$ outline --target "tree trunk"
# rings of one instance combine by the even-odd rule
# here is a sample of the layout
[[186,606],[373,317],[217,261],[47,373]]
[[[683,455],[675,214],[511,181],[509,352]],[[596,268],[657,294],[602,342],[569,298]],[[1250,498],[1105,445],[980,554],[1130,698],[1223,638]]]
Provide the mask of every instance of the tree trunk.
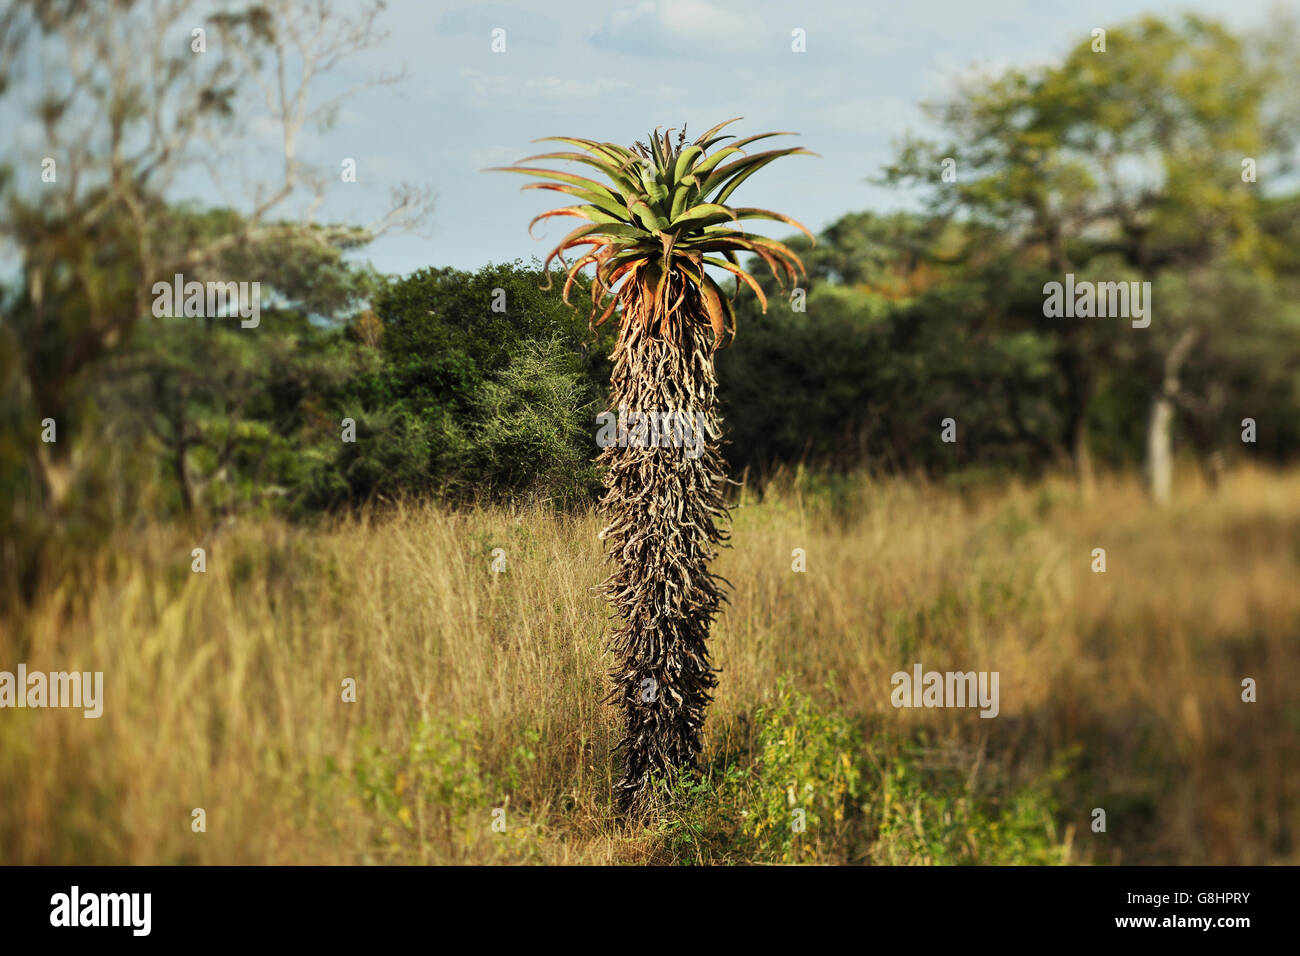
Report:
[[1072,457],[1078,483],[1085,498],[1091,498],[1095,487],[1095,474],[1087,441],[1087,432],[1081,421],[1075,432]]
[[193,514],[195,507],[195,497],[186,462],[186,445],[182,440],[173,450],[173,470],[180,489],[182,503],[184,511],[187,515]]
[[[42,442],[35,447],[36,476],[42,491],[42,503],[47,512],[56,514],[61,512],[73,481],[74,468],[69,456],[61,456],[47,444]],[[62,420],[56,420],[56,427],[64,427]],[[65,432],[64,445],[70,441]]]
[[1173,465],[1172,452],[1172,428],[1176,403],[1180,390],[1179,375],[1184,362],[1200,335],[1195,329],[1186,329],[1164,357],[1162,379],[1152,403],[1148,423],[1146,472],[1149,494],[1158,505],[1166,505],[1171,495]]
[[719,447],[720,432],[711,333],[705,308],[696,290],[671,272],[666,299],[685,296],[677,313],[664,319],[662,302],[656,311],[645,294],[628,300],[612,358],[611,401],[621,420],[629,413],[681,413],[688,416],[697,445],[675,447],[663,437],[651,447],[637,447],[638,429],[631,429],[623,448],[618,441],[603,450],[598,459],[606,468],[601,508],[609,523],[601,534],[613,572],[602,585],[620,621],[609,646],[617,660],[609,702],[618,705],[626,730],[618,748],[624,755],[624,772],[615,789],[619,805],[626,810],[647,806],[653,792],[669,789],[680,772],[697,767],[704,717],[716,680],[706,645],[709,628],[721,605],[723,580],[707,570],[726,534],[719,526],[729,517],[724,492],[727,481]]
[[1226,466],[1226,454],[1219,448],[1203,458],[1202,463],[1206,483],[1211,493],[1217,492],[1222,482]]
[[1149,493],[1157,504],[1164,505],[1169,501],[1172,482],[1172,446],[1171,433],[1174,414],[1174,403],[1171,396],[1161,391],[1152,402],[1147,431],[1146,466]]
[[1091,497],[1094,487],[1094,473],[1087,441],[1086,417],[1087,407],[1091,397],[1091,378],[1080,355],[1072,348],[1063,354],[1059,362],[1065,380],[1066,390],[1066,416],[1064,436],[1064,446],[1068,448],[1079,485],[1085,498]]
[[1197,397],[1181,391],[1177,398],[1188,435],[1201,465],[1204,479],[1210,492],[1215,492],[1219,487],[1227,465],[1227,456],[1220,446],[1220,427],[1224,409],[1227,403],[1227,390],[1222,382],[1214,381],[1208,384],[1203,397]]

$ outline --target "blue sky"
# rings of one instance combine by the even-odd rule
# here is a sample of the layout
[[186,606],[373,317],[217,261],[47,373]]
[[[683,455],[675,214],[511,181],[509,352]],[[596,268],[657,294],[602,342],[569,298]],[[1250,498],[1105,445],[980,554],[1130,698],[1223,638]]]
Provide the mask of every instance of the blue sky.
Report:
[[[687,126],[697,134],[731,115],[745,118],[732,129],[742,135],[771,130],[798,130],[798,142],[822,157],[791,157],[766,168],[737,191],[736,201],[784,211],[816,231],[847,211],[907,207],[911,197],[869,183],[901,135],[926,128],[921,102],[943,97],[963,75],[1055,60],[1098,27],[1112,27],[1146,12],[1169,16],[1188,9],[1211,15],[1240,31],[1265,23],[1272,4],[1255,0],[1200,0],[1190,3],[1027,0],[631,0],[592,4],[391,0],[381,22],[392,33],[382,45],[358,57],[319,91],[323,94],[379,70],[404,66],[408,76],[400,84],[364,91],[347,102],[331,129],[305,137],[302,158],[336,170],[344,156],[358,160],[358,183],[331,185],[321,218],[364,223],[382,211],[391,187],[405,180],[429,186],[436,206],[422,233],[383,236],[362,254],[384,272],[406,273],[422,266],[476,267],[487,262],[543,256],[564,228],[564,219],[539,226],[536,240],[525,229],[533,215],[554,205],[542,191],[519,192],[523,176],[479,172],[543,150],[529,141],[544,135],[575,135],[630,144],[656,126]],[[791,52],[791,30],[806,30],[807,53]],[[492,52],[492,30],[505,29],[506,53]],[[189,192],[200,201],[218,202],[213,192],[191,185]]]

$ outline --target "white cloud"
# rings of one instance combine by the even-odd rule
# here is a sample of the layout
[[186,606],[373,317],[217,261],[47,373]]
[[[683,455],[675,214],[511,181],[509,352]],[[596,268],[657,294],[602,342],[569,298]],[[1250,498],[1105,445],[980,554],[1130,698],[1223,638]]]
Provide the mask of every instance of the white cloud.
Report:
[[765,26],[752,7],[731,10],[707,0],[641,0],[634,5],[609,12],[600,30],[588,38],[594,46],[658,57],[706,52],[713,56],[733,54],[741,55],[764,46],[771,46],[778,39]]

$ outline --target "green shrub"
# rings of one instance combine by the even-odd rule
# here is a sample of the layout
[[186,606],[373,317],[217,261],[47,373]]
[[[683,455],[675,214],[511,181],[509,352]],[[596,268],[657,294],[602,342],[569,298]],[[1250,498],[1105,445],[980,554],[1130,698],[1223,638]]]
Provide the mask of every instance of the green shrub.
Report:
[[[493,858],[525,863],[537,855],[539,829],[520,808],[510,808],[510,794],[517,789],[527,766],[536,760],[535,748],[541,733],[530,727],[521,732],[522,741],[500,761],[488,761],[481,752],[479,721],[469,719],[454,723],[421,720],[411,728],[405,749],[395,750],[378,747],[370,733],[363,730],[351,777],[352,798],[368,811],[373,821],[372,840],[378,862],[401,863],[491,862]],[[432,857],[432,846],[462,848],[464,859],[451,860]],[[494,811],[508,812],[504,833],[492,829]],[[501,766],[495,776],[488,768],[490,764]]]
[[1066,862],[1066,852],[1057,835],[1054,790],[1064,771],[1063,764],[1029,784],[1015,784],[997,775],[997,767],[985,769],[986,790],[972,791],[965,761],[936,761],[923,735],[905,738],[878,729],[870,734],[862,721],[818,709],[810,696],[796,692],[782,681],[771,702],[754,710],[752,748],[724,754],[700,777],[682,780],[655,828],[663,855],[677,863],[1053,864]]
[[870,863],[891,865],[1014,864],[1066,864],[1066,849],[1060,844],[1055,821],[1057,807],[1052,790],[1064,771],[1059,763],[1045,776],[1026,785],[978,793],[970,791],[968,767],[948,761],[934,761],[923,737],[903,742],[882,737],[871,742],[864,753],[873,800],[862,806],[871,836],[866,855]]

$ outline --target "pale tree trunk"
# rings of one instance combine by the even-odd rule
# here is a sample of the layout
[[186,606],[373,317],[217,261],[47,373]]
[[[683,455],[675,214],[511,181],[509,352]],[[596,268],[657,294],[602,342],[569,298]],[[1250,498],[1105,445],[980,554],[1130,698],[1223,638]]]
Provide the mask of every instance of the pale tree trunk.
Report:
[[1087,441],[1086,429],[1081,426],[1076,436],[1072,456],[1078,483],[1082,494],[1085,500],[1091,500],[1095,490],[1095,474]]
[[1146,468],[1149,493],[1158,504],[1165,505],[1170,497],[1172,481],[1172,450],[1171,431],[1174,414],[1173,398],[1162,389],[1152,402],[1147,431]]
[[1152,402],[1148,423],[1146,450],[1146,474],[1149,494],[1156,503],[1163,506],[1168,503],[1171,494],[1173,470],[1172,431],[1176,400],[1180,391],[1179,375],[1183,364],[1199,336],[1194,329],[1185,330],[1165,357],[1162,380]]
[[38,481],[44,493],[43,505],[53,513],[61,513],[75,475],[74,458],[61,458],[51,451],[49,445],[42,443],[36,446],[36,473]]

